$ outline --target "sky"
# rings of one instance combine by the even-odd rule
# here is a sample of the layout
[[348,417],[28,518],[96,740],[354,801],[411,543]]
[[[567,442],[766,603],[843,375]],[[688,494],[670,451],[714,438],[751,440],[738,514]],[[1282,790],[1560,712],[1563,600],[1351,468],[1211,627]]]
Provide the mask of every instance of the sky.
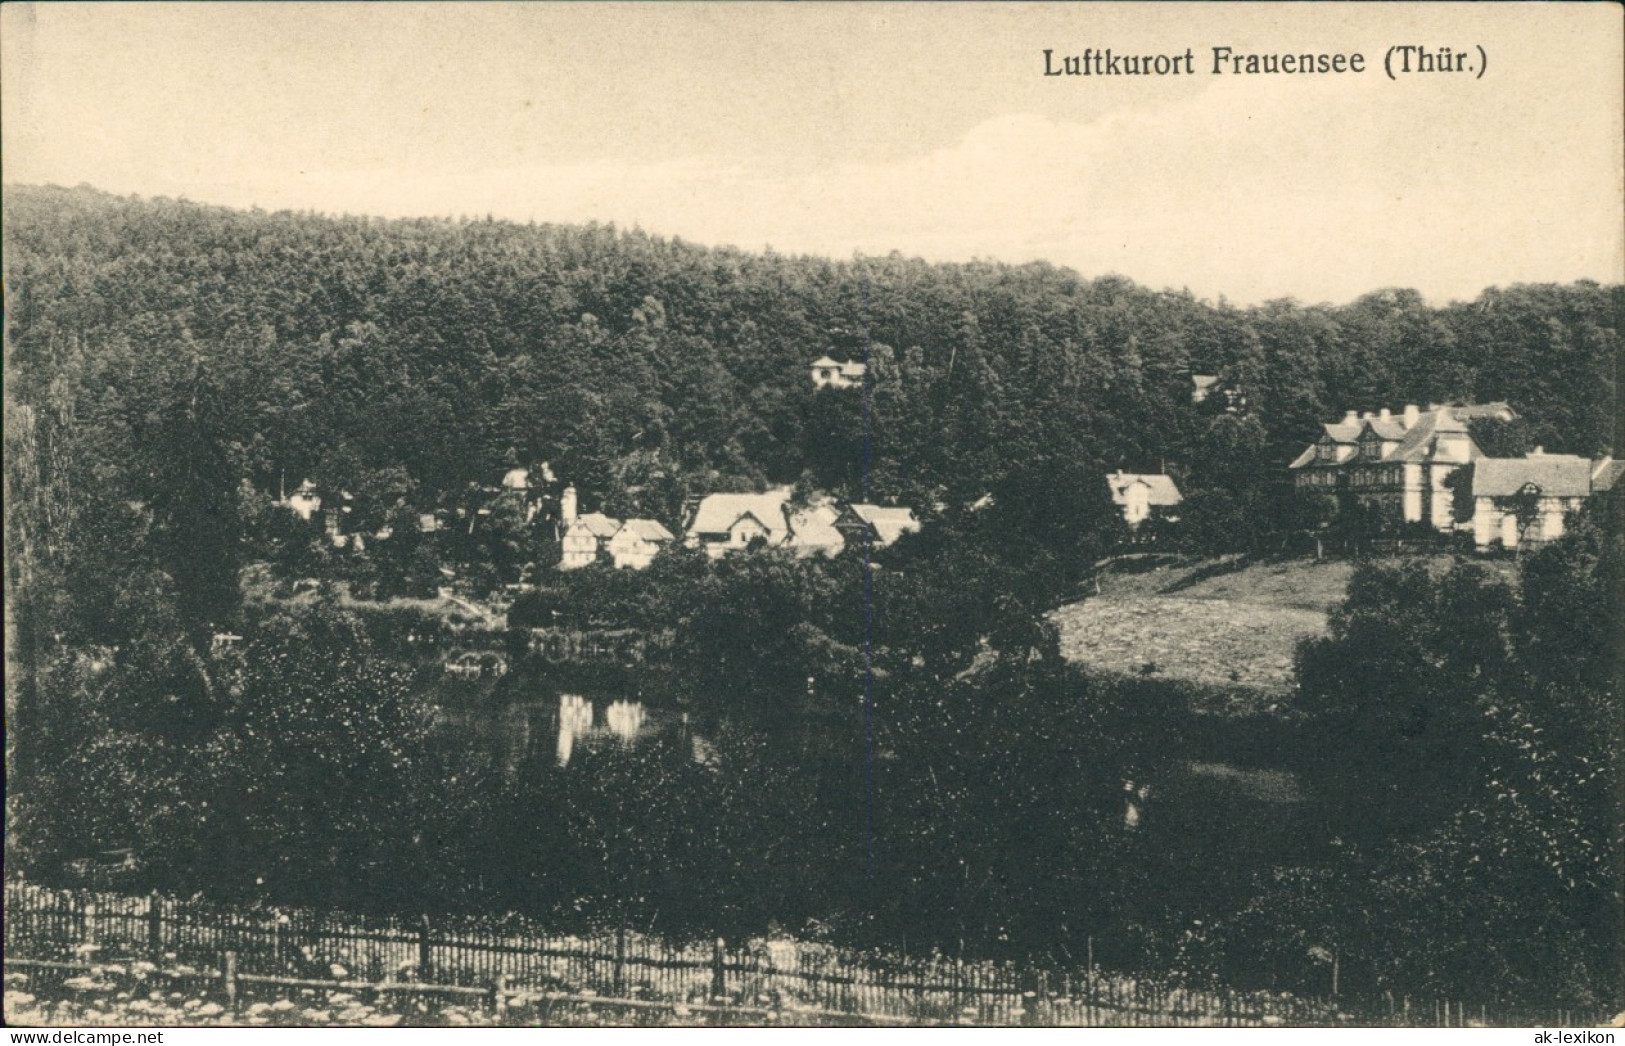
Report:
[[[1616,4],[1250,4],[262,3],[7,3],[0,7],[0,166],[6,185],[52,183],[237,206],[390,216],[486,216],[536,222],[610,222],[692,242],[838,257],[896,251],[934,261],[1041,261],[1244,305],[1281,297],[1340,303],[1381,287],[1412,287],[1439,304],[1517,282],[1625,279],[1625,9]],[[1045,77],[1043,51],[1193,54],[1195,75]],[[1212,75],[1212,47],[1244,53],[1363,53],[1366,73],[1310,76]],[[1484,73],[1384,76],[1383,54],[1405,44],[1486,54]]]

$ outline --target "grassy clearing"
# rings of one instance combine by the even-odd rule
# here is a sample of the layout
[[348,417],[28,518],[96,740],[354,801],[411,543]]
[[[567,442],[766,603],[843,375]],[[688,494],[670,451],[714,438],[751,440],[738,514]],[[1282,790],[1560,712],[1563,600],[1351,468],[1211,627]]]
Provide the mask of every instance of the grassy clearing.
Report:
[[[1060,629],[1062,654],[1100,673],[1184,682],[1233,692],[1250,691],[1267,697],[1287,694],[1294,688],[1293,661],[1296,646],[1303,638],[1325,634],[1328,613],[1342,601],[1355,566],[1346,560],[1255,560],[1234,556],[1195,562],[1159,556],[1119,561],[1102,570],[1087,599],[1056,609],[1051,616]],[[1517,567],[1509,561],[1485,561],[1487,567],[1515,581]],[[1443,570],[1454,560],[1449,555],[1430,555],[1430,566]]]
[[1183,682],[1228,691],[1250,691],[1263,695],[1285,695],[1294,687],[1293,657],[1300,639],[1325,633],[1327,612],[1341,601],[1354,568],[1349,563],[1294,560],[1252,562],[1239,556],[1203,561],[1134,560],[1115,563],[1099,575],[1097,595],[1056,610],[1051,617],[1060,629],[1062,654],[1101,673]]
[[1325,632],[1326,616],[1323,611],[1289,607],[1274,607],[1223,599],[1103,596],[1061,608],[1052,615],[1060,630],[1062,655],[1100,672],[1174,680],[1221,688],[1244,687],[1281,695],[1293,687],[1293,655],[1299,639]]

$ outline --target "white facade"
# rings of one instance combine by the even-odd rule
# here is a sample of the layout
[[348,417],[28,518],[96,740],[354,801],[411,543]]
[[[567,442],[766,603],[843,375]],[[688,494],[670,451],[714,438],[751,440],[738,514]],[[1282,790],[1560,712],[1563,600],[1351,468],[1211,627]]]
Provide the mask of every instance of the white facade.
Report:
[[658,521],[647,519],[632,519],[625,522],[608,541],[607,550],[616,568],[645,569],[659,552],[675,538]]
[[866,365],[859,361],[840,362],[826,356],[813,362],[809,368],[814,388],[846,388],[861,385],[866,375]]

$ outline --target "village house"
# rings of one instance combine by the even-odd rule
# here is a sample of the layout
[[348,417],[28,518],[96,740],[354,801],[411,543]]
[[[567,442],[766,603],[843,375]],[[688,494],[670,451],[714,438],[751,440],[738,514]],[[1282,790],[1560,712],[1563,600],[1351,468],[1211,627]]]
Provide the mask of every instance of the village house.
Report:
[[911,508],[853,505],[841,508],[825,497],[804,505],[793,504],[788,486],[759,494],[714,494],[701,499],[695,507],[684,541],[689,547],[702,548],[714,559],[760,542],[763,547],[786,547],[800,556],[837,556],[850,544],[885,547],[904,533],[920,528]]
[[313,519],[316,513],[320,511],[322,504],[322,499],[315,483],[307,477],[294,492],[282,498],[279,504],[291,511],[302,520],[307,522]]
[[1172,520],[1172,510],[1182,501],[1182,497],[1171,477],[1164,474],[1130,474],[1118,471],[1106,477],[1113,501],[1121,510],[1127,524],[1132,528],[1136,528],[1155,514]]
[[790,533],[787,544],[801,557],[840,555],[847,542],[836,525],[840,512],[831,500],[822,498],[808,505],[788,508]]
[[865,504],[849,504],[840,514],[834,525],[848,543],[855,547],[883,548],[892,544],[904,534],[920,530],[920,524],[911,508]]
[[577,492],[572,485],[564,490],[561,500],[559,530],[562,549],[560,570],[569,570],[587,566],[608,557],[607,544],[621,526],[621,522],[601,513],[578,514]]
[[859,361],[839,362],[825,355],[811,364],[811,376],[815,388],[842,388],[861,386],[866,376],[866,365]]
[[685,544],[692,548],[703,548],[711,558],[719,558],[731,551],[742,550],[759,541],[765,546],[774,547],[784,544],[791,534],[786,509],[791,493],[789,488],[780,488],[761,494],[711,494],[699,500],[686,531]]
[[601,562],[611,563],[618,568],[644,569],[658,552],[676,538],[657,520],[646,519],[619,520],[600,513],[578,513],[578,497],[574,487],[565,488],[561,498],[559,528],[562,554],[559,566],[561,570],[576,569]]
[[1509,550],[1524,545],[1538,545],[1558,539],[1564,534],[1566,514],[1580,509],[1588,496],[1610,490],[1619,477],[1621,464],[1608,457],[1595,461],[1575,455],[1547,454],[1539,447],[1525,457],[1508,459],[1482,458],[1474,464],[1472,479],[1472,531],[1476,548],[1486,550],[1497,544]]
[[674,535],[657,521],[650,519],[627,519],[609,540],[606,549],[616,568],[642,569],[648,566],[658,552],[674,540]]
[[1454,471],[1485,456],[1467,431],[1469,422],[1485,417],[1509,422],[1516,416],[1506,403],[1456,406],[1432,404],[1424,412],[1411,404],[1395,415],[1386,408],[1377,413],[1348,411],[1339,422],[1325,424],[1321,437],[1290,464],[1296,489],[1350,497],[1360,505],[1376,507],[1397,522],[1424,523],[1445,534],[1454,531],[1453,494],[1445,482]]

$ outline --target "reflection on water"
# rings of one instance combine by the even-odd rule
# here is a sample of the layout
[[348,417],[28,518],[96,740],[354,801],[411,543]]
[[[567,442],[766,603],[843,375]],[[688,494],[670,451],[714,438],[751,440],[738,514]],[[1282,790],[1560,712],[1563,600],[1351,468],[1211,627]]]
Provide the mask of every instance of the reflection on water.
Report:
[[[437,714],[437,730],[447,743],[483,749],[511,776],[529,761],[550,760],[561,768],[580,761],[584,754],[604,745],[634,746],[672,728],[687,731],[685,715],[646,706],[640,701],[617,696],[596,696],[560,692],[554,696],[538,696],[511,701],[497,707],[439,707]],[[695,761],[704,762],[715,758],[710,745],[697,735],[689,735]]]
[[622,745],[630,745],[655,730],[649,715],[641,702],[621,699],[606,703],[601,722],[596,718],[594,702],[577,694],[560,694],[558,707],[556,760],[559,766],[567,766],[570,762],[578,740],[586,742],[602,738],[611,738]]

